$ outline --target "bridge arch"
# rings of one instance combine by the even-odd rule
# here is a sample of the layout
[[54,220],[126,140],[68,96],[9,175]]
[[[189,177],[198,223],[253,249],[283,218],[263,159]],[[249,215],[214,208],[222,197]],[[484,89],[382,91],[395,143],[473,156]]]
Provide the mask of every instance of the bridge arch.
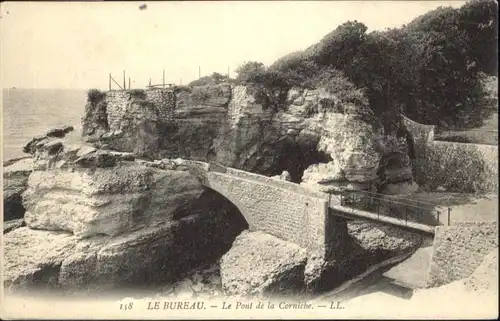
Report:
[[298,184],[269,177],[224,166],[216,163],[205,163],[197,161],[183,161],[193,175],[199,178],[201,184],[223,196],[233,204],[239,211],[248,225],[248,229],[252,231],[261,231],[272,235],[283,240],[296,244],[312,252],[325,254],[326,250],[332,236],[326,229],[329,219],[329,199],[327,194],[312,190]]
[[233,193],[226,187],[224,185],[212,180],[212,182],[207,181],[204,185],[205,187],[210,189],[216,192],[233,204],[239,211],[243,217],[246,221],[250,230],[251,230],[254,225],[251,215],[249,215],[247,207],[235,196],[237,195]]

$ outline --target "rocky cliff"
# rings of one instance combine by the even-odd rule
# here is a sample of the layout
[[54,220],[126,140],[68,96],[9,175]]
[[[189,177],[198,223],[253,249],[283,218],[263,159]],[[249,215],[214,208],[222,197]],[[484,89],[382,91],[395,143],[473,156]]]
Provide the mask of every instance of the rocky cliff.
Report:
[[[409,161],[407,141],[404,134],[386,133],[368,106],[340,100],[337,96],[322,89],[312,90],[296,88],[289,91],[285,109],[278,112],[273,108],[259,102],[251,86],[238,86],[223,84],[189,88],[177,88],[170,93],[168,101],[161,103],[148,101],[130,94],[124,99],[111,92],[89,100],[83,120],[83,132],[85,140],[101,147],[130,152],[155,159],[168,158],[181,158],[205,161],[216,161],[224,165],[266,175],[277,175],[286,170],[291,174],[292,181],[304,183],[313,188],[325,191],[343,188],[385,188],[389,185],[413,182]],[[161,117],[166,107],[171,111],[171,117]],[[119,109],[121,118],[114,117]]]
[[204,189],[196,177],[189,173],[182,161],[168,160],[151,162],[138,159],[130,153],[122,153],[97,149],[88,145],[68,145],[57,139],[32,144],[33,170],[28,178],[22,200],[25,210],[24,219],[26,226],[19,225],[4,232],[5,260],[6,271],[4,285],[11,289],[27,288],[40,284],[66,288],[98,286],[102,287],[173,280],[178,276],[206,261],[211,262],[227,251],[234,239],[246,226],[234,206],[215,193]]

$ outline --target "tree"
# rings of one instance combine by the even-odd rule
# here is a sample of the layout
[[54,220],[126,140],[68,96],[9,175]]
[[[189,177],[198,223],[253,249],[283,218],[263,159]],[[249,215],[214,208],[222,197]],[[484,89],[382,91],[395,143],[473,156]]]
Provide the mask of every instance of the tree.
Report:
[[306,55],[310,56],[315,62],[321,65],[332,66],[338,69],[343,70],[345,66],[351,62],[358,48],[364,41],[367,28],[364,24],[356,21],[349,21],[342,24],[333,31],[325,36],[318,45],[310,47],[306,51]]
[[475,58],[474,61],[478,69],[489,75],[498,75],[498,5],[497,1],[491,0],[475,0],[467,3],[459,9],[459,28],[466,31],[468,46],[467,48],[470,52],[470,56]]
[[240,82],[248,82],[259,81],[259,77],[260,77],[265,73],[266,69],[263,63],[254,61],[249,61],[251,62],[246,62],[240,66],[236,70],[237,76],[236,80]]
[[225,82],[227,80],[227,76],[221,74],[216,72],[214,72],[211,76],[215,84],[219,84]]
[[482,73],[497,75],[497,32],[498,18],[496,14],[498,6],[495,0],[474,0],[459,8],[441,7],[422,15],[400,28],[366,33],[367,27],[361,22],[349,21],[339,26],[317,43],[302,51],[293,52],[279,59],[268,68],[258,62],[247,62],[238,68],[238,81],[257,84],[264,96],[274,101],[274,106],[281,106],[285,91],[294,86],[308,87],[329,86],[331,90],[352,91],[355,97],[357,90],[361,90],[374,114],[380,118],[387,130],[392,130],[400,112],[419,122],[441,126],[476,126],[488,111],[488,104],[484,102],[485,96]]

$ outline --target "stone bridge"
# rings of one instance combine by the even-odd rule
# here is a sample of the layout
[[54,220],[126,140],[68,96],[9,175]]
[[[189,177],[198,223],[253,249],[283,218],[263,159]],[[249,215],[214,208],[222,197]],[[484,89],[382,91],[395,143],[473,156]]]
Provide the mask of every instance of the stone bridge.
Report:
[[328,198],[326,194],[310,190],[297,184],[239,170],[195,161],[187,161],[191,172],[200,178],[203,185],[216,191],[233,203],[239,210],[246,220],[249,226],[249,230],[262,231],[282,239],[296,244],[311,251],[324,253],[326,249],[325,244],[329,243],[328,236],[332,234],[326,231],[328,219]]
[[434,234],[434,227],[416,223],[402,224],[393,218],[379,216],[371,213],[342,206],[340,201],[328,194],[312,190],[298,184],[240,170],[197,161],[186,160],[185,163],[193,174],[200,178],[203,185],[216,191],[234,204],[245,218],[249,226],[249,230],[265,232],[284,240],[297,244],[311,252],[318,253],[332,257],[342,247],[339,243],[348,234],[344,219],[361,219],[375,221],[379,223],[397,226],[415,231]]

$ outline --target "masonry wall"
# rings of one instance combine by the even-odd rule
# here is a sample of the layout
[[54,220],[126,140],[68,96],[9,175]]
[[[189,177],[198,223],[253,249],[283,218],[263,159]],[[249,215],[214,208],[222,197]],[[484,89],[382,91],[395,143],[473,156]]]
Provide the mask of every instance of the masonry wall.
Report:
[[173,117],[174,112],[176,103],[176,97],[173,90],[160,88],[161,89],[153,89],[145,91],[146,95],[146,99],[154,104],[158,108],[160,120],[161,119],[164,121],[171,121]]
[[106,93],[106,99],[107,111],[109,130],[114,131],[119,130],[121,121],[125,113],[127,106],[132,99],[132,95],[127,91],[110,91]]
[[471,275],[484,259],[485,256],[498,246],[498,227],[496,222],[458,222],[454,225],[450,226],[441,226],[436,228],[432,257],[428,273],[427,286],[431,287],[435,287],[465,278]]
[[[278,188],[283,188],[294,192],[312,197],[321,198],[327,200],[328,198],[328,194],[321,192],[316,191],[292,182],[287,181],[269,177],[233,168],[225,167],[225,170],[228,174],[239,177],[243,179],[256,180],[264,184],[268,184],[274,186]],[[210,166],[211,171],[214,165],[212,164]]]
[[405,125],[411,135],[414,142],[416,157],[413,161],[415,179],[420,186],[424,186],[431,190],[442,187],[451,192],[481,193],[498,193],[498,146],[478,144],[438,141],[434,141],[434,126],[430,126],[416,123],[404,117]]
[[325,199],[302,193],[264,182],[232,176],[225,173],[208,172],[206,184],[227,198],[237,206],[247,221],[251,230],[259,230],[273,235],[282,239],[299,245],[313,252],[325,254],[325,245],[328,241],[328,236],[325,229],[328,212],[328,205]]
[[175,96],[172,90],[160,88],[161,89],[141,90],[115,91],[110,91],[106,93],[106,98],[108,121],[110,131],[115,131],[120,129],[120,125],[125,114],[129,103],[133,100],[145,100],[152,103],[156,107],[160,121],[167,122],[172,120],[175,107]]

